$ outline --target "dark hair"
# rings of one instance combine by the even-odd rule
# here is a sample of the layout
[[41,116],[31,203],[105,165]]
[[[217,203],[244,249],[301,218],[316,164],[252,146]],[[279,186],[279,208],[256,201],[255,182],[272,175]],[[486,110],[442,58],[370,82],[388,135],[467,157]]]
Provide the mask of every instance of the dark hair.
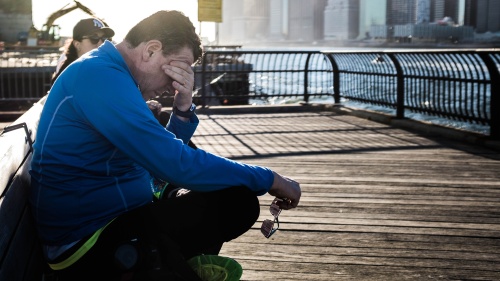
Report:
[[159,11],[141,21],[132,28],[127,34],[125,38],[132,48],[136,48],[140,44],[152,40],[158,40],[162,43],[163,49],[163,54],[168,55],[176,52],[184,47],[188,47],[192,50],[195,61],[199,60],[202,55],[201,41],[195,30],[193,23],[189,19],[189,18],[179,11],[169,10],[171,11]]
[[77,50],[73,43],[75,39],[74,38],[68,46],[67,49],[64,53],[66,57],[64,62],[61,66],[58,72],[54,74],[51,81],[51,85],[53,85],[58,76],[59,76],[66,67],[78,58]]

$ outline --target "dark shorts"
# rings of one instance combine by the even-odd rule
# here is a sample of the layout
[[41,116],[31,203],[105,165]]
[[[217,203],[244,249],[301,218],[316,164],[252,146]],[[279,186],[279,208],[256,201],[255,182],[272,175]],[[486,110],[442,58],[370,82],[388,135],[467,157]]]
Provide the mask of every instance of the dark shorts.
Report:
[[234,187],[214,192],[190,192],[184,196],[160,200],[131,211],[116,218],[101,234],[95,245],[81,258],[77,262],[65,269],[56,272],[57,280],[155,280],[155,278],[143,277],[154,271],[159,274],[181,271],[187,259],[200,254],[218,254],[224,242],[231,241],[249,230],[254,224],[258,218],[260,209],[257,196],[246,187]]

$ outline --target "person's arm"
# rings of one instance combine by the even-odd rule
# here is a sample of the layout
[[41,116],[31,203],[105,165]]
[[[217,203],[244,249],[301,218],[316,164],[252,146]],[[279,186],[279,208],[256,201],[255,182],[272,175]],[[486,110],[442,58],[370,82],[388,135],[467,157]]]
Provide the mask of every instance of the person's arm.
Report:
[[[168,76],[173,80],[172,85],[175,90],[173,103],[173,107],[182,112],[190,112],[192,104],[192,92],[194,85],[194,73],[190,65],[183,61],[173,61],[169,64],[163,65],[162,68],[167,76]],[[190,117],[177,116],[181,121],[189,122]]]
[[[201,191],[209,191],[222,189],[233,186],[246,186],[259,195],[264,194],[271,188],[274,178],[272,171],[267,168],[238,162],[206,152],[201,149],[193,149],[185,144],[178,138],[191,137],[198,123],[186,122],[172,118],[171,122],[172,130],[176,135],[166,130],[156,120],[146,104],[135,84],[126,73],[112,70],[84,75],[91,71],[82,69],[79,78],[74,80],[74,88],[78,89],[79,94],[75,95],[74,99],[80,112],[96,130],[100,134],[118,149],[156,177],[189,189]],[[198,120],[195,114],[192,119]]]
[[285,210],[291,209],[297,207],[300,200],[301,194],[301,189],[299,183],[289,178],[282,176],[274,171],[274,177],[273,184],[268,193],[274,196],[279,198],[286,199],[277,203],[281,209],[287,209]]
[[[196,114],[189,118],[185,118],[179,117],[174,114],[172,114],[166,127],[166,129],[174,134],[178,138],[182,140],[186,145],[193,135],[199,123],[199,120]],[[185,119],[189,119],[186,122]]]
[[[162,66],[163,72],[173,80],[172,85],[174,89],[173,97],[172,112],[168,123],[166,129],[173,133],[187,144],[192,136],[187,134],[182,128],[191,126],[188,123],[200,123],[194,112],[192,100],[192,91],[194,84],[194,73],[191,67],[188,63],[181,61],[171,61],[170,64],[166,64]],[[186,112],[187,116],[182,116],[176,111]]]

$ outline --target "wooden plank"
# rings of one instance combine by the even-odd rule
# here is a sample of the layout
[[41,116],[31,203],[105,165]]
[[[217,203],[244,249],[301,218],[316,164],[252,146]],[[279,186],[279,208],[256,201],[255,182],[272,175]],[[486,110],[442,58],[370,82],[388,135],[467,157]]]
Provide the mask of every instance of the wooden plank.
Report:
[[[484,274],[489,277],[498,276],[498,269],[494,268],[500,261],[496,251],[484,252],[477,248],[461,249],[450,249],[443,246],[437,249],[427,246],[426,238],[421,236],[424,241],[414,244],[412,248],[401,242],[399,247],[393,247],[389,241],[382,245],[371,242],[373,238],[370,234],[362,234],[365,243],[358,244],[361,234],[350,236],[352,235],[321,234],[322,238],[326,239],[330,243],[317,241],[321,246],[310,246],[308,237],[318,236],[310,232],[306,233],[295,232],[280,233],[273,240],[266,240],[255,230],[234,241],[232,247],[225,247],[222,254],[231,256],[240,262],[245,269],[244,280],[270,280],[273,275],[272,270],[280,268],[279,272],[288,273],[290,278],[294,280],[301,278],[316,278],[312,276],[304,277],[304,273],[317,270],[325,270],[325,274],[331,278],[336,278],[335,272],[342,267],[347,267],[356,272],[372,267],[371,271],[364,271],[359,275],[350,276],[350,280],[379,280],[385,274],[399,275],[404,270],[415,273],[423,273],[427,271],[432,271],[443,276],[452,276],[459,270],[466,272],[478,272],[477,276]],[[289,241],[286,237],[298,237],[302,241]],[[384,241],[384,236],[377,235],[377,239]],[[401,280],[402,276],[397,278],[384,280]],[[245,239],[253,242],[251,244],[246,241],[238,242]],[[419,249],[418,244],[424,247]],[[329,275],[327,270],[332,270]],[[265,269],[269,272],[261,272]],[[335,245],[341,243],[345,245]]]
[[399,249],[416,249],[424,251],[441,251],[450,250],[468,252],[477,252],[495,254],[500,250],[500,246],[494,238],[487,239],[480,237],[446,236],[434,235],[414,235],[387,233],[370,233],[364,232],[350,233],[337,231],[333,232],[325,232],[291,231],[284,229],[278,231],[278,236],[274,236],[269,240],[264,240],[256,226],[248,233],[231,242],[244,244],[249,243],[254,243],[257,245],[266,244],[270,247],[275,247],[275,245],[304,245],[304,240],[307,241],[306,245],[316,247],[351,247],[356,246],[356,248]]
[[227,115],[220,114],[202,115],[200,127],[193,140],[202,149],[247,163],[266,166],[300,181],[303,193],[298,209],[283,212],[280,216],[280,230],[270,239],[264,239],[259,230],[262,219],[271,218],[268,209],[272,196],[261,196],[261,213],[258,221],[248,233],[224,245],[221,254],[233,257],[241,263],[244,269],[243,280],[483,280],[500,280],[500,164],[500,155],[498,151],[451,140],[426,136],[348,115],[338,115],[327,112],[288,113],[237,114]]
[[243,280],[496,280],[500,280],[500,167],[500,153],[486,148],[410,132],[352,116],[324,112],[264,113],[256,114],[200,114],[201,124],[193,140],[202,149],[247,163],[266,166],[301,182],[303,195],[298,209],[283,211],[280,217],[280,230],[270,239],[264,238],[259,230],[262,219],[271,218],[268,208],[272,199],[270,195],[260,196],[261,214],[253,228],[244,235],[224,245],[221,254],[233,257],[241,263],[244,269]]

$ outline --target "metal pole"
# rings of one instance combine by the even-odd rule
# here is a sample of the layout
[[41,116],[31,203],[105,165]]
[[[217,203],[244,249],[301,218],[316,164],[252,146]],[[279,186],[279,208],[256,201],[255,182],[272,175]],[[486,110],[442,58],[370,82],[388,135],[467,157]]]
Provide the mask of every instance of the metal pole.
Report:
[[217,21],[216,26],[216,35],[215,33],[216,37],[216,45],[219,45],[219,24]]
[[392,53],[387,53],[388,56],[392,61],[396,70],[397,87],[396,116],[397,118],[402,119],[404,118],[404,112],[405,108],[404,99],[405,95],[404,80],[403,71],[401,66],[395,55]]
[[490,77],[491,89],[490,112],[491,116],[490,123],[490,137],[494,140],[500,140],[500,77],[500,73],[495,62],[491,57],[494,54],[488,53],[478,53],[479,57],[483,60],[489,72]]

